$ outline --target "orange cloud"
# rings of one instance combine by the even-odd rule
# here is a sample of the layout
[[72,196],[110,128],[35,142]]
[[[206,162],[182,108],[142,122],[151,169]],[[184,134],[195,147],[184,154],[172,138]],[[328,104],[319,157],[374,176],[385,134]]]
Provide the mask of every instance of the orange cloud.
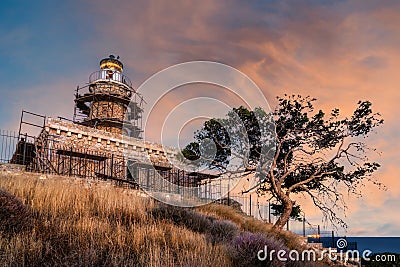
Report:
[[[133,69],[139,83],[162,68],[178,63],[191,60],[214,60],[232,65],[251,77],[260,87],[273,106],[275,102],[274,96],[286,93],[310,95],[319,99],[317,107],[325,109],[340,108],[345,115],[350,115],[358,100],[365,99],[372,101],[375,110],[381,112],[386,121],[385,125],[369,142],[383,152],[382,156],[376,158],[384,165],[377,177],[389,187],[389,191],[380,191],[367,184],[364,199],[351,199],[350,219],[354,234],[365,230],[360,224],[372,224],[369,232],[378,231],[380,222],[357,216],[373,211],[391,199],[398,199],[400,192],[397,176],[399,169],[399,148],[397,140],[400,126],[397,108],[400,97],[399,84],[400,55],[398,49],[400,42],[400,16],[398,4],[388,2],[358,1],[308,5],[300,1],[290,4],[284,1],[266,4],[258,3],[248,4],[220,1],[205,1],[200,4],[191,1],[169,2],[123,1],[116,5],[101,4],[100,0],[94,7],[98,13],[109,18],[98,23],[98,31],[111,38],[104,46],[118,42],[116,46],[121,53],[128,67]],[[164,113],[177,103],[170,99],[163,104]],[[398,206],[398,202],[382,208],[382,212],[390,212]],[[183,90],[175,93],[186,99],[195,95]],[[316,211],[307,203],[310,216]]]

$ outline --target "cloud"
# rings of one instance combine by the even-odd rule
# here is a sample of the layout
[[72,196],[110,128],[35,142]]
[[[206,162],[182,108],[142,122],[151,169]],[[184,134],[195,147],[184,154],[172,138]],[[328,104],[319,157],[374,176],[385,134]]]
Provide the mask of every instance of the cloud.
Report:
[[[97,30],[109,38],[103,45],[118,48],[128,68],[132,69],[134,79],[139,84],[152,74],[173,64],[193,60],[213,60],[225,63],[237,68],[252,78],[261,88],[272,105],[276,104],[274,96],[286,93],[310,95],[319,99],[317,107],[325,109],[340,108],[344,115],[350,115],[358,100],[367,99],[373,102],[374,109],[382,113],[386,121],[385,126],[369,141],[384,153],[376,158],[384,165],[377,177],[390,187],[389,193],[366,185],[364,199],[352,199],[349,218],[355,233],[362,230],[361,224],[373,221],[370,232],[378,231],[378,221],[367,218],[357,217],[358,212],[369,212],[399,194],[397,178],[399,151],[397,141],[400,128],[397,106],[400,99],[399,83],[400,56],[398,52],[400,29],[394,26],[400,24],[399,5],[390,2],[360,1],[340,1],[335,3],[302,1],[285,1],[259,2],[244,5],[234,1],[205,1],[201,4],[189,1],[170,2],[138,1],[121,1],[111,7],[100,1],[94,6],[95,12],[108,19],[99,20]],[[196,95],[186,89],[175,93],[176,99],[187,99]],[[177,103],[171,99],[163,105],[165,113]],[[310,216],[318,216],[317,211],[308,205]],[[382,210],[388,212],[396,206],[392,204]],[[392,233],[400,229],[391,229]],[[370,206],[364,207],[364,202]]]
[[[114,53],[121,56],[126,73],[137,87],[154,73],[174,64],[194,60],[210,60],[225,63],[239,69],[253,79],[262,90],[272,106],[276,104],[274,97],[285,93],[309,95],[318,98],[317,108],[330,109],[339,107],[344,115],[350,115],[358,100],[367,99],[372,101],[374,109],[383,115],[385,124],[369,142],[383,152],[381,157],[371,156],[381,162],[383,166],[377,177],[388,185],[389,192],[379,191],[368,186],[363,200],[355,200],[351,203],[353,215],[349,217],[355,233],[363,230],[363,223],[378,231],[379,222],[375,219],[356,216],[360,210],[371,211],[388,200],[395,199],[381,210],[388,213],[397,209],[400,191],[398,181],[400,150],[397,140],[400,129],[400,120],[397,114],[400,97],[399,83],[400,55],[398,51],[400,44],[400,3],[393,1],[258,1],[248,3],[237,1],[134,1],[122,0],[112,2],[101,0],[95,2],[87,1],[83,3],[84,9],[77,17],[68,16],[62,17],[74,25],[83,25],[79,32],[81,37],[71,43],[68,38],[61,47],[59,38],[53,48],[51,39],[45,41],[54,52],[50,55],[60,54],[57,64],[50,65],[57,68],[67,61],[74,72],[59,73],[50,81],[36,80],[32,86],[18,88],[14,91],[2,89],[10,103],[1,108],[10,119],[1,118],[3,125],[16,127],[14,121],[23,107],[40,113],[68,115],[73,113],[73,87],[85,80],[90,73],[90,64],[79,62],[87,61],[96,62],[101,57]],[[200,95],[194,90],[180,89],[164,100],[155,121],[159,124],[172,108],[180,101]],[[17,56],[20,52],[12,49],[13,45],[24,48],[32,33],[20,28],[3,36],[0,47],[5,47]],[[21,53],[32,69],[30,53],[40,51],[32,45]],[[217,90],[210,95],[232,101],[232,97]],[[317,216],[317,211],[308,204],[307,209],[310,216]],[[400,228],[390,228],[393,234],[399,233]],[[151,97],[152,92],[144,92],[144,97]],[[61,38],[63,33],[48,35]],[[75,36],[70,31],[67,38]],[[34,70],[43,77],[42,71]],[[78,10],[80,3],[72,10]],[[93,64],[93,72],[98,67]],[[83,29],[87,30],[83,36]]]

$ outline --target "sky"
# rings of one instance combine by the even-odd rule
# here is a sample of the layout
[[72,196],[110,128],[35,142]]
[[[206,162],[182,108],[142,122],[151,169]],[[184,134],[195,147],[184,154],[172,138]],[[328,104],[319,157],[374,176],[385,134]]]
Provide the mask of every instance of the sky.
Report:
[[[303,1],[140,1],[133,0],[107,1],[19,1],[3,0],[0,9],[0,80],[0,129],[17,130],[22,109],[50,116],[60,116],[71,118],[73,113],[73,93],[77,85],[85,85],[90,74],[98,69],[99,60],[111,54],[119,55],[125,66],[124,71],[136,88],[154,74],[175,64],[197,60],[215,61],[234,67],[250,77],[260,88],[272,108],[276,103],[275,96],[286,94],[309,95],[318,99],[317,107],[329,110],[338,106],[344,115],[350,115],[358,100],[370,100],[373,104],[373,109],[380,112],[385,120],[384,124],[368,141],[371,146],[376,147],[382,154],[373,156],[383,165],[375,177],[387,186],[387,191],[379,190],[371,184],[365,185],[363,198],[348,198],[350,208],[345,218],[349,225],[347,235],[374,236],[400,236],[400,190],[399,171],[400,147],[397,141],[400,134],[399,117],[397,113],[400,96],[400,1],[319,1],[315,0]],[[184,86],[182,90],[174,91],[159,108],[166,113],[183,100],[205,95],[215,98],[224,98],[234,106],[235,100],[221,89],[211,86],[199,87],[195,89]],[[318,223],[320,214],[310,205],[306,205],[308,217]],[[146,100],[153,92],[142,92]],[[193,130],[194,124],[183,132],[187,134]],[[158,121],[162,122],[165,115],[159,115]]]

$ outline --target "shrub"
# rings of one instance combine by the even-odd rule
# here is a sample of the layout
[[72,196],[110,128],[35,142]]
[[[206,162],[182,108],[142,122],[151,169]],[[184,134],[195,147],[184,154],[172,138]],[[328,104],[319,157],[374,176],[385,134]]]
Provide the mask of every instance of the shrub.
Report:
[[234,237],[238,235],[240,231],[238,226],[234,223],[230,221],[226,220],[217,220],[216,218],[199,213],[194,210],[190,209],[173,206],[168,206],[163,204],[153,209],[151,213],[155,219],[164,220],[168,220],[172,222],[176,225],[185,227],[191,230],[199,233],[206,234],[207,240],[213,244],[218,243],[222,243],[231,241]]
[[173,206],[169,206],[164,204],[154,208],[151,212],[152,216],[156,219],[162,220],[163,219],[171,221],[176,225],[183,226],[193,231],[201,233],[205,233],[207,231],[212,228],[212,224],[215,220],[214,217],[204,215],[196,212],[190,209]]
[[233,199],[225,197],[226,198],[222,198],[214,202],[214,203],[231,207],[234,210],[240,214],[245,215],[247,214],[243,212],[242,208],[242,204],[239,202]]
[[213,244],[218,243],[228,242],[238,235],[240,231],[237,225],[230,221],[225,220],[219,221],[221,220],[215,220],[212,224],[210,229],[208,230],[207,234],[208,240],[210,240]]
[[244,232],[245,231],[246,231],[254,233],[268,233],[272,231],[272,225],[262,221],[258,220],[254,218],[246,218],[246,219],[241,226]]
[[23,204],[21,200],[15,196],[4,190],[0,189],[0,231],[7,233],[15,233],[27,229],[31,226],[32,222],[32,214],[29,208]]
[[235,266],[272,266],[276,267],[285,265],[285,263],[277,259],[275,253],[271,262],[269,255],[264,262],[258,259],[258,252],[264,249],[266,245],[268,251],[274,250],[276,251],[280,250],[284,250],[288,253],[288,248],[280,241],[274,238],[265,236],[265,235],[258,233],[255,234],[247,232],[243,232],[242,234],[233,239],[231,243],[227,245],[227,250],[228,254],[231,258],[232,262]]
[[275,238],[281,241],[290,249],[301,251],[306,248],[301,244],[300,238],[299,236],[289,231],[280,230],[280,231],[273,230],[271,229],[272,230],[268,232],[267,235]]

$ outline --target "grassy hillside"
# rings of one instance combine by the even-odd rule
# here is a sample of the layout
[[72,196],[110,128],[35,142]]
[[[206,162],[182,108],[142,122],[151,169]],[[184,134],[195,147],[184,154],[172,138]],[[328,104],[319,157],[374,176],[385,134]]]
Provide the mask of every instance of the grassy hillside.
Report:
[[[241,215],[229,207],[215,204],[192,209],[185,209],[167,206],[152,200],[139,191],[128,190],[114,187],[104,182],[91,182],[72,178],[52,177],[42,180],[38,174],[4,174],[0,175],[0,266],[19,265],[112,266],[228,266],[259,265],[251,254],[267,241],[270,246],[301,249],[297,236],[289,233],[273,233],[269,225]],[[283,265],[276,262],[273,266]]]

